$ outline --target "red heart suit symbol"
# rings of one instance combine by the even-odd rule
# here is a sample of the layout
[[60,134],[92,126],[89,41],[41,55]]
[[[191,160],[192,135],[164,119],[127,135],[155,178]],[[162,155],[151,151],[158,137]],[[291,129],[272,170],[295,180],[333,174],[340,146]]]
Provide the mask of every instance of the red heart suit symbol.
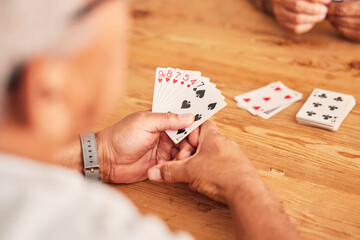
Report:
[[158,80],[160,84],[162,81],[162,79],[160,78]]
[[248,102],[252,99],[248,98],[242,99],[246,102]]
[[260,108],[260,106],[255,106],[253,107],[255,110],[259,110]]
[[270,97],[264,97],[263,100],[265,101],[269,101],[270,99]]
[[175,79],[174,78],[173,83],[176,83],[178,81]]
[[293,98],[289,95],[285,96],[285,99],[291,99]]
[[279,87],[276,87],[275,90],[276,91],[280,91],[283,90]]

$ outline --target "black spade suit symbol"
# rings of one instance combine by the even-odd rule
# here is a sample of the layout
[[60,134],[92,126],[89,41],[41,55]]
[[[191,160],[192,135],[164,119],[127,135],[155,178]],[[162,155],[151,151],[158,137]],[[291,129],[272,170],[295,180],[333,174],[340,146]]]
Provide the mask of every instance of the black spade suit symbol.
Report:
[[195,121],[197,121],[201,119],[202,118],[202,114],[196,114],[195,117]]
[[212,110],[216,107],[217,103],[212,103],[208,105],[208,110]]
[[205,94],[205,90],[199,90],[197,91],[196,92],[196,97],[201,98],[203,98]]
[[186,130],[184,129],[180,129],[179,131],[178,129],[177,135],[180,134],[185,133],[186,135]]
[[186,100],[185,99],[182,103],[181,109],[186,109],[191,107],[191,103],[190,105],[191,102]]

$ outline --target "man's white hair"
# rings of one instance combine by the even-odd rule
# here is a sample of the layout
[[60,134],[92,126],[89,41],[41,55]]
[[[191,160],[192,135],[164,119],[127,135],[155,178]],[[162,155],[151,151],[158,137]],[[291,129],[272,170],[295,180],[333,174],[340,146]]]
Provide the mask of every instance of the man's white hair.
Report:
[[4,106],[6,90],[9,81],[10,74],[17,65],[24,62],[29,58],[35,55],[51,50],[50,48],[54,46],[69,25],[72,18],[80,7],[84,0],[0,0],[0,112]]

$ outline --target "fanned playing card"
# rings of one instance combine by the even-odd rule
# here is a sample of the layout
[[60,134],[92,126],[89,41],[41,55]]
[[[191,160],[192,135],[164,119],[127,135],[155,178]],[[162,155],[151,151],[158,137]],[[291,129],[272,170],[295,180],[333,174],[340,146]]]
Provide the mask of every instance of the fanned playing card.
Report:
[[195,116],[195,120],[193,124],[187,128],[183,129],[165,131],[175,143],[178,143],[189,135],[194,130],[220,110],[226,106],[225,97],[221,96],[221,91],[217,89],[215,84],[211,83],[209,78],[202,77],[200,72],[169,68],[157,68],[156,72],[154,93],[153,102],[153,112],[164,113],[171,113],[180,114],[191,113]]
[[315,88],[303,106],[298,113],[296,117],[298,123],[322,128],[333,131],[336,131],[355,105],[355,99],[353,96]]

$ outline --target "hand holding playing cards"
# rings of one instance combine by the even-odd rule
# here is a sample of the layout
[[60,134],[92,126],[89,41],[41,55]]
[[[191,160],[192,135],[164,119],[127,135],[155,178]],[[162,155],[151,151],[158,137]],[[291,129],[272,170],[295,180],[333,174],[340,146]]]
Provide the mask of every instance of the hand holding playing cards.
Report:
[[[174,158],[187,158],[196,150],[186,139],[175,146],[164,131],[169,129],[174,130],[181,129],[190,126],[194,120],[193,114],[182,115],[154,113],[147,111],[145,112],[138,112],[128,116],[115,125],[97,133],[98,151],[100,168],[102,181],[106,182],[121,183],[128,183],[140,181],[146,179],[148,169],[156,164],[164,162]],[[196,144],[198,131],[194,131],[189,137],[190,141]]]
[[161,182],[186,182],[191,184],[200,192],[212,198],[212,199],[226,203],[229,207],[234,220],[237,239],[273,239],[284,240],[290,239],[297,240],[301,238],[296,229],[283,210],[281,205],[264,183],[249,160],[236,143],[218,132],[215,124],[207,121],[200,128],[199,145],[196,154],[189,158],[182,160],[168,162],[160,165],[155,166],[149,170],[149,178],[154,181]]
[[200,128],[199,145],[196,154],[186,160],[173,161],[158,165],[149,170],[149,176],[150,180],[164,182],[185,182],[189,183],[200,192],[218,201],[227,202],[229,198],[228,194],[232,193],[232,188],[236,186],[241,176],[251,175],[258,176],[255,170],[246,156],[235,142],[224,136],[218,132],[215,124],[207,120]]
[[354,1],[352,2],[334,2],[329,5],[328,19],[337,30],[345,37],[351,40],[355,41],[360,42],[360,1]]
[[326,17],[327,12],[327,8],[326,4],[330,3],[330,0],[273,0],[273,10],[275,17],[281,26],[297,34],[301,34],[309,31],[313,28],[316,23],[323,21]]

